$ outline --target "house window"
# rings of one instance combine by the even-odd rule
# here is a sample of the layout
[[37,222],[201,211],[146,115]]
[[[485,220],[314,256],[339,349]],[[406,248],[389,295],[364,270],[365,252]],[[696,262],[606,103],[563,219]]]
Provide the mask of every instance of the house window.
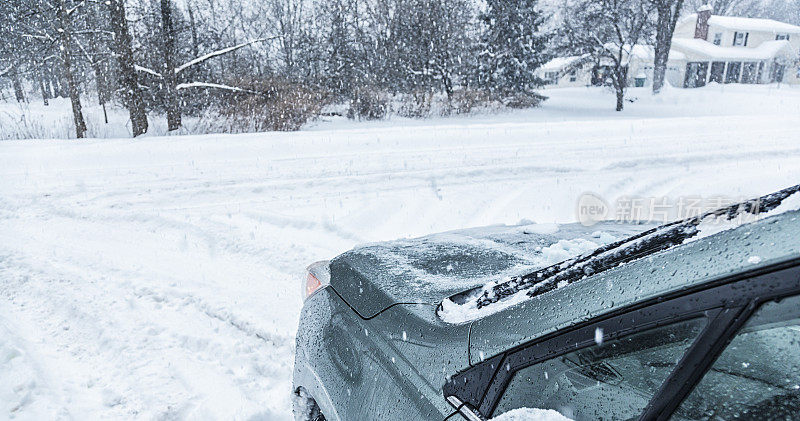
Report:
[[757,78],[758,64],[757,62],[748,62],[743,64],[742,70],[741,83],[753,84],[757,82]]
[[684,88],[695,88],[705,86],[708,69],[708,62],[689,62],[687,64],[684,83]]
[[734,35],[733,45],[736,46],[747,46],[747,42],[749,35],[749,33],[743,32],[735,32]]
[[724,75],[725,69],[725,62],[712,62],[711,69],[709,78],[709,82],[722,83]]
[[723,34],[721,32],[717,32],[714,36],[713,44],[718,46],[721,45],[722,37]]
[[775,39],[778,40],[789,40],[789,34],[777,34]]
[[545,78],[549,83],[553,83],[553,84],[557,83],[558,77],[558,72],[546,72],[545,74]]
[[785,71],[785,65],[777,62],[773,62],[770,77],[770,81],[774,83],[776,82],[778,83],[782,82],[784,77]]
[[735,83],[739,82],[742,64],[741,62],[729,62],[727,68],[726,78],[725,79],[725,83]]
[[577,71],[573,69],[570,73],[569,76],[570,76],[569,79],[570,82],[575,82],[577,79]]

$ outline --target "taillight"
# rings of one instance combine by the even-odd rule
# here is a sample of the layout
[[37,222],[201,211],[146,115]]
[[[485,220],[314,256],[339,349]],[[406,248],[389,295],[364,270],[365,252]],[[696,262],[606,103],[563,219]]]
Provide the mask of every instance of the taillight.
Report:
[[329,261],[321,261],[314,263],[307,267],[307,274],[303,290],[303,300],[307,299],[316,292],[326,286],[330,283],[330,278]]

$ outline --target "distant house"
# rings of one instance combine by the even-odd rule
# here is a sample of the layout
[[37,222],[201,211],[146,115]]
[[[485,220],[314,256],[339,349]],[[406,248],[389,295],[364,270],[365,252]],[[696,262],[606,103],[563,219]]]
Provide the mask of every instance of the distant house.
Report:
[[578,56],[558,57],[551,60],[536,70],[535,74],[549,85],[554,85],[566,87],[571,86],[586,86],[591,84],[591,73],[586,70],[588,67],[590,70],[593,65],[589,55]]
[[709,8],[700,8],[698,12],[682,19],[676,27],[671,51],[679,51],[686,55],[684,78],[679,84],[673,82],[675,86],[692,87],[702,86],[710,82],[725,83],[768,83],[775,82],[800,83],[798,75],[797,60],[800,49],[800,27],[773,20],[720,16],[712,16]]
[[[702,7],[695,13],[687,16],[678,22],[673,38],[666,75],[666,79],[672,86],[689,88],[703,86],[709,83],[773,83],[777,82],[800,84],[800,71],[798,59],[800,52],[800,27],[773,20],[720,16],[712,16],[710,7]],[[596,85],[608,83],[604,75],[610,63],[594,62],[584,57],[555,58],[542,67],[540,76],[554,86]],[[636,45],[627,52],[629,86],[648,86],[652,83],[653,69],[653,47],[644,45]],[[549,73],[552,78],[545,77]]]

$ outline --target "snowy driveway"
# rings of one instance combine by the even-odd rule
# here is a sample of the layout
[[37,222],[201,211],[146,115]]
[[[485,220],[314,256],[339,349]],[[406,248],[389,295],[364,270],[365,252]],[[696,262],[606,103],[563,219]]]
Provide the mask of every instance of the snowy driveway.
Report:
[[575,220],[575,198],[588,190],[612,199],[623,195],[716,195],[753,196],[800,182],[800,115],[796,98],[787,104],[796,112],[781,114],[647,118],[542,122],[528,122],[523,118],[437,120],[403,127],[379,126],[279,134],[231,135],[82,141],[0,141],[0,417],[86,419],[113,418],[289,419],[293,338],[300,307],[300,283],[306,263],[331,257],[358,243],[464,227],[521,221],[562,222]]

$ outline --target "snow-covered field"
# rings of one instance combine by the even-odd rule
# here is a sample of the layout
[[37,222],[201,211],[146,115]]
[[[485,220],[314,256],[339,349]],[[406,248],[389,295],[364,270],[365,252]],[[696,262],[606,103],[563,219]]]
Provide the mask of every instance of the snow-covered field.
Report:
[[574,222],[576,199],[587,190],[612,200],[623,195],[654,196],[714,195],[755,196],[800,182],[800,89],[769,86],[715,86],[691,91],[671,90],[655,99],[644,91],[631,90],[639,98],[622,113],[614,113],[612,94],[596,89],[554,90],[542,109],[494,115],[420,121],[395,119],[380,123],[320,122],[302,132],[93,140],[0,141],[0,418],[33,419],[182,418],[203,419],[289,419],[293,338],[300,307],[300,285],[305,264],[341,253],[357,243],[418,235],[456,228],[531,220],[539,222]]

